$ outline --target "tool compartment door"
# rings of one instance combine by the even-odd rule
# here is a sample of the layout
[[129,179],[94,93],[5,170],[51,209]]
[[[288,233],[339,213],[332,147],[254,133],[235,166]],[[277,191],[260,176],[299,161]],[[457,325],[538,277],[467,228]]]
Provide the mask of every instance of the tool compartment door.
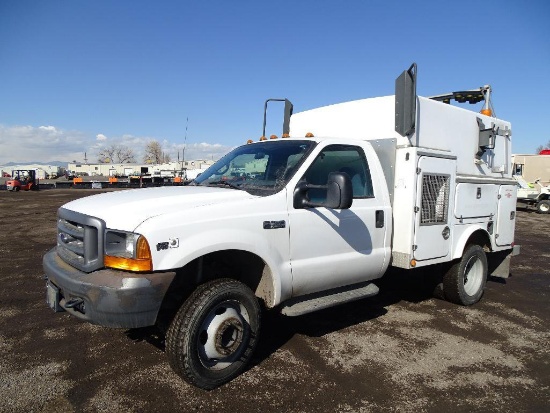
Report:
[[498,246],[504,246],[511,245],[514,239],[515,221],[517,196],[516,195],[517,187],[514,185],[503,185],[499,187],[498,208],[496,223],[496,230],[495,241]]
[[452,237],[452,229],[450,213],[454,199],[456,159],[422,156],[418,158],[415,218],[415,229],[413,249],[413,258],[419,261],[444,257],[450,254],[450,248]]

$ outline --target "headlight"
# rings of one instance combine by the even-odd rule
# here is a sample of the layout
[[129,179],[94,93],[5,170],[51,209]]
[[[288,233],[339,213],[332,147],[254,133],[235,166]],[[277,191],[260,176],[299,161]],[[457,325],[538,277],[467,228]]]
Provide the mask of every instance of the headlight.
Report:
[[104,265],[108,267],[125,270],[134,271],[152,271],[152,259],[149,245],[145,237],[139,234],[108,230],[105,235],[105,246]]

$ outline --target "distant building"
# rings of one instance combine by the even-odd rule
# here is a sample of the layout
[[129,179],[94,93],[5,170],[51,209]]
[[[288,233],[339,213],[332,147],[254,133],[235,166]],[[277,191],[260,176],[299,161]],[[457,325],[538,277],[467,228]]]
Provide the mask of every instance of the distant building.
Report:
[[514,154],[516,155],[512,155],[513,171],[514,175],[522,176],[527,182],[533,182],[539,178],[542,184],[548,185],[550,182],[550,155]]
[[35,170],[38,179],[46,179],[50,177],[54,178],[59,176],[63,176],[65,172],[65,168],[56,165],[34,164],[23,164],[25,165],[0,166],[0,177],[7,173],[11,176],[13,171],[18,170]]
[[197,175],[196,170],[205,170],[215,162],[211,160],[195,160],[191,161],[178,161],[161,164],[133,163],[69,163],[67,170],[77,174],[86,174],[92,176],[100,175],[101,176],[131,176],[135,175],[170,176],[178,176]]

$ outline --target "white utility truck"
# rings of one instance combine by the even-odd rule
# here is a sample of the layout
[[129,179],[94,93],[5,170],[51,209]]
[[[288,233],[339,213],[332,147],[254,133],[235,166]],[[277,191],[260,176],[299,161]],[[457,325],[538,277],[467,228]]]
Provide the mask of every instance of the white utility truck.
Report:
[[513,175],[517,182],[518,187],[517,192],[517,199],[518,205],[526,207],[534,207],[537,213],[544,214],[550,214],[550,185],[543,185],[539,179],[536,179],[532,184],[525,181],[521,175]]
[[481,297],[489,274],[508,277],[510,257],[518,251],[514,244],[516,185],[511,169],[511,124],[491,116],[486,107],[483,115],[448,104],[449,100],[489,103],[490,87],[427,98],[416,96],[416,64],[396,79],[396,95],[344,103],[292,114],[292,104],[286,100],[282,139],[265,139],[236,148],[204,172],[188,186],[141,189],[105,193],[72,201],[59,208],[57,246],[45,255],[43,265],[47,280],[47,303],[56,311],[66,311],[88,322],[110,327],[134,328],[157,324],[166,326],[166,351],[171,366],[184,380],[207,390],[231,380],[245,369],[259,339],[261,309],[273,309],[291,317],[377,294],[376,282],[390,266],[406,269],[434,266],[434,271],[442,271],[442,288],[445,299],[461,305],[474,305]]

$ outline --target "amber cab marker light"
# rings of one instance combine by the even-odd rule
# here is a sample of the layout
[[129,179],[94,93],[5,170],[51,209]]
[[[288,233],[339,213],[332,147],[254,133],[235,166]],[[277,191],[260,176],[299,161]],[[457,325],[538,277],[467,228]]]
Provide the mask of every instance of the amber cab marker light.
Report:
[[486,108],[482,109],[480,113],[487,116],[492,116],[492,112],[491,109],[484,109]]
[[139,259],[144,259],[151,260],[151,256],[149,244],[144,236],[139,236],[137,243],[136,250],[136,258]]
[[248,139],[246,143],[248,144],[252,144],[253,142],[253,140],[252,139]]
[[282,138],[288,138],[291,136],[287,133],[283,133],[282,136]]
[[306,133],[305,137],[312,138],[310,137],[314,137],[314,134],[310,132]]
[[417,262],[415,261],[417,260],[413,259],[410,261],[410,266],[412,267],[416,267]]
[[264,136],[262,136],[262,138],[261,136],[259,140],[261,141],[265,141],[268,139]]

